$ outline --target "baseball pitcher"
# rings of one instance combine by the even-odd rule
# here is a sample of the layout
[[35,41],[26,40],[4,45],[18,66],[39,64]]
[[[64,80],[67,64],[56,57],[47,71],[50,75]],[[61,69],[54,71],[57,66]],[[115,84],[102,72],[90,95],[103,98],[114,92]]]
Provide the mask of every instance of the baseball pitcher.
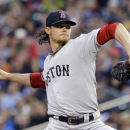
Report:
[[[16,82],[35,88],[42,88],[46,89],[48,104],[48,115],[50,116],[49,120],[49,124],[45,130],[113,130],[115,129],[105,125],[100,119],[100,113],[98,107],[97,97],[96,90],[95,67],[95,61],[97,52],[101,49],[102,45],[113,38],[119,41],[119,42],[126,50],[130,57],[130,36],[128,32],[125,28],[121,23],[109,23],[101,28],[94,30],[87,34],[82,34],[75,39],[70,39],[71,30],[71,26],[77,25],[76,23],[70,20],[69,14],[61,10],[56,10],[58,11],[51,12],[48,16],[46,20],[46,25],[45,30],[41,31],[36,35],[39,39],[39,44],[49,43],[52,50],[46,58],[44,64],[44,68],[43,72],[39,73],[22,74],[18,74],[8,73],[0,69],[0,80],[8,80]],[[117,79],[121,76],[114,71],[113,69],[114,76],[113,77]],[[126,61],[129,63],[130,59]],[[122,66],[126,66],[123,63]]]

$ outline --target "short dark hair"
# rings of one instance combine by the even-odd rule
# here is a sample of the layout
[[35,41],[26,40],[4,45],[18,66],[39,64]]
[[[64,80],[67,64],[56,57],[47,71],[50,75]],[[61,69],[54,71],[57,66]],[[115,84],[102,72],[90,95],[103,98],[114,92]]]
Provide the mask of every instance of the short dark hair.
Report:
[[49,43],[50,45],[50,41],[49,36],[45,31],[46,30],[41,30],[43,31],[40,31],[34,36],[39,39],[38,42],[40,45]]

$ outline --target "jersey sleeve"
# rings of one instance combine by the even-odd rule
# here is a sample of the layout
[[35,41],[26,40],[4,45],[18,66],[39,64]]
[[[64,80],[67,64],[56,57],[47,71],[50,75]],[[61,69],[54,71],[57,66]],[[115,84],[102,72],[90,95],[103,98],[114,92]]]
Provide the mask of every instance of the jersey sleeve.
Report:
[[117,25],[119,22],[116,23],[110,22],[108,24],[102,27],[98,33],[97,38],[98,43],[101,45],[105,44],[107,42],[115,37],[115,33]]
[[30,81],[32,88],[41,88],[46,89],[45,84],[44,78],[43,77],[42,72],[40,73],[31,73],[30,76]]
[[82,34],[78,37],[75,39],[74,38],[74,42],[76,49],[80,55],[82,57],[90,53],[94,53],[99,51],[101,47],[101,46],[97,41],[97,35],[100,29],[96,29],[98,30],[93,30],[93,31],[87,34]]

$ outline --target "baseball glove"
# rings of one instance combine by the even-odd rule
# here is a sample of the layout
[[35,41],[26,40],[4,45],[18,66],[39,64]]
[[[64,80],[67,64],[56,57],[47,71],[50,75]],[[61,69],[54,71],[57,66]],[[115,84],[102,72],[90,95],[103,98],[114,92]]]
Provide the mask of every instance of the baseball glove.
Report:
[[113,68],[111,73],[112,77],[113,78],[121,82],[125,82],[129,80],[130,78],[130,65],[129,60],[125,60],[125,61],[118,62]]

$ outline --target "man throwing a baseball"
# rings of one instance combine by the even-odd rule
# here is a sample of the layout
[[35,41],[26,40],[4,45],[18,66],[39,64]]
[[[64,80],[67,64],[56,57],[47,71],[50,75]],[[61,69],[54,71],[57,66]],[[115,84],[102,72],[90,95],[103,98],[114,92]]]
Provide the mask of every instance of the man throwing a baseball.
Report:
[[[76,25],[76,23],[70,20],[69,15],[64,11],[60,10],[52,12],[48,15],[46,21],[46,29],[36,34],[39,39],[39,44],[50,43],[52,50],[46,58],[44,64],[44,68],[43,72],[39,73],[21,74],[16,74],[8,73],[0,69],[0,80],[9,80],[35,88],[42,88],[46,89],[47,94],[48,106],[49,124],[45,130],[115,130],[101,122],[100,117],[100,113],[98,109],[98,106],[96,90],[95,67],[95,61],[97,52],[99,51],[103,44],[110,40],[114,38],[119,41],[121,45],[125,48],[130,57],[130,36],[128,32],[121,23],[110,23],[103,27],[99,29],[93,31],[87,34],[82,34],[75,39],[70,39],[71,27],[72,26]],[[130,58],[127,62],[127,64],[130,60]]]

